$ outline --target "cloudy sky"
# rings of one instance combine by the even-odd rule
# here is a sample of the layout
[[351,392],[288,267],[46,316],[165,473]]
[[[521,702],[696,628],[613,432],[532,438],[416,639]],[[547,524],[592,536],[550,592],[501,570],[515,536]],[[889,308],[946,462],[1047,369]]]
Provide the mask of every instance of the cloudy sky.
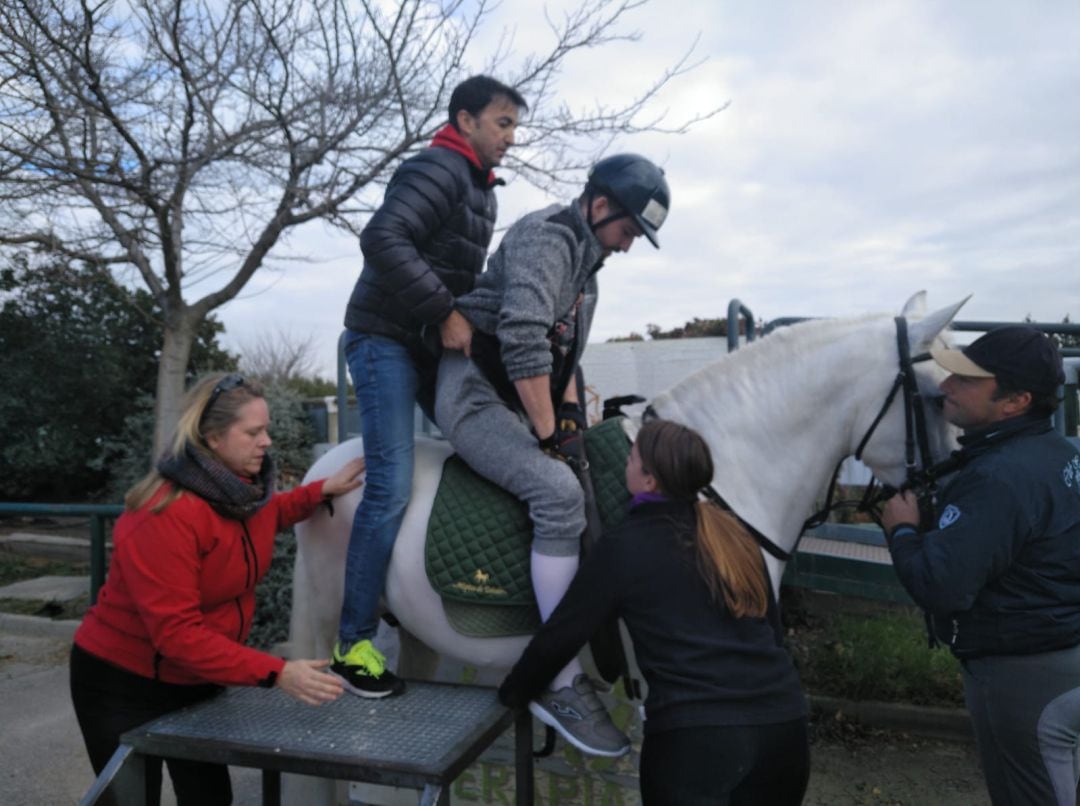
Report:
[[[684,135],[642,135],[619,142],[612,150],[637,150],[666,167],[674,202],[657,251],[642,239],[629,254],[612,257],[600,275],[601,300],[592,340],[643,331],[650,322],[669,329],[695,317],[724,316],[730,299],[738,298],[760,318],[843,315],[897,310],[911,293],[926,288],[934,307],[974,294],[960,318],[971,320],[1080,320],[1080,7],[1078,0],[906,0],[782,2],[727,0],[683,0],[676,7],[654,0],[625,18],[643,37],[569,62],[560,90],[572,105],[633,92],[699,38],[695,54],[705,61],[667,90],[659,103],[674,122],[728,102],[726,110]],[[219,311],[234,349],[269,331],[315,338],[321,371],[331,375],[345,302],[361,266],[357,243],[316,224],[291,244],[307,258],[282,271],[260,273],[241,297]],[[520,52],[543,34],[538,1],[504,0],[489,30],[517,23]],[[500,224],[552,201],[506,171],[509,185],[500,190]],[[485,63],[480,41],[475,66]]]

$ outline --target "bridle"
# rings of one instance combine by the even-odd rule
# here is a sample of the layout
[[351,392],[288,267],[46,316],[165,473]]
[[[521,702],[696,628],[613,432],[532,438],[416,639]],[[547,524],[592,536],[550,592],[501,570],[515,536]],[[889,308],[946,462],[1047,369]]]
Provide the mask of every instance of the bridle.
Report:
[[[937,479],[956,469],[962,462],[955,453],[943,461],[935,463],[931,452],[926,413],[927,398],[918,389],[915,365],[931,359],[929,352],[911,356],[907,320],[901,316],[894,319],[899,360],[898,372],[881,408],[858,444],[854,457],[860,460],[870,440],[898,395],[902,392],[905,424],[905,479],[899,491],[915,491],[919,504],[921,527],[928,527],[933,518],[933,502]],[[742,524],[765,551],[783,562],[789,561],[795,553],[805,532],[822,525],[834,510],[854,504],[856,511],[865,512],[880,526],[880,505],[899,490],[872,479],[860,500],[834,500],[839,473],[844,460],[840,460],[833,472],[822,508],[805,520],[791,550],[787,551],[740,518]],[[711,484],[703,491],[707,498],[738,517]]]
[[[909,490],[915,492],[919,506],[921,527],[928,527],[933,516],[933,502],[937,479],[956,469],[958,464],[954,455],[941,462],[935,463],[930,446],[926,412],[927,400],[918,387],[915,365],[931,359],[930,353],[923,353],[911,356],[907,320],[900,316],[894,318],[899,359],[898,372],[881,408],[860,441],[854,455],[855,459],[860,460],[867,445],[899,393],[903,392],[903,405],[905,429],[905,479],[899,490],[872,477],[862,497],[855,505],[856,511],[866,513],[880,526],[880,505],[897,493]],[[851,501],[833,501],[842,459],[831,478],[824,506],[804,522],[800,536],[807,530],[822,525],[833,510],[855,503]],[[933,398],[931,403],[941,399]]]

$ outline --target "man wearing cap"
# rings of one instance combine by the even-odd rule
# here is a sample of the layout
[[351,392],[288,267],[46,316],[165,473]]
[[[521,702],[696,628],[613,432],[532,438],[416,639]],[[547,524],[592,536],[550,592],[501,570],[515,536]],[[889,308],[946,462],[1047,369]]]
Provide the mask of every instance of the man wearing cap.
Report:
[[961,350],[933,349],[933,359],[951,373],[942,384],[945,418],[965,430],[957,456],[962,465],[938,496],[936,525],[920,531],[918,508],[911,492],[896,496],[886,504],[882,519],[897,575],[913,600],[928,612],[934,635],[962,661],[966,705],[971,715],[988,789],[994,804],[1075,804],[1080,760],[1080,452],[1053,429],[1050,418],[1058,403],[1057,390],[1064,380],[1059,350],[1045,334],[1024,325],[994,329]]
[[[581,196],[567,205],[555,205],[524,216],[508,230],[473,291],[457,299],[456,306],[474,328],[470,352],[445,352],[440,362],[435,407],[437,424],[460,455],[475,471],[527,503],[533,528],[530,570],[540,614],[545,622],[565,593],[578,568],[579,541],[586,526],[583,491],[573,471],[559,456],[572,456],[587,422],[574,378],[587,339],[598,292],[596,276],[608,255],[628,251],[635,239],[643,235],[655,246],[671,200],[663,170],[635,153],[604,158],[593,167]],[[612,723],[576,659],[554,681],[550,690],[529,708],[584,753],[616,757],[630,750],[629,740]]]

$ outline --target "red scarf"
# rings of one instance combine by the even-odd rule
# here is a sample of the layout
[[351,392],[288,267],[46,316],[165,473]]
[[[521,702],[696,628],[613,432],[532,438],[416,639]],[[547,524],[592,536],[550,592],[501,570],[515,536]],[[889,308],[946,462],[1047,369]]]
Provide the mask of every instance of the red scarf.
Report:
[[[483,167],[473,148],[452,125],[448,123],[436,133],[430,147],[442,147],[461,154],[474,166],[482,172]],[[489,170],[487,176],[488,186],[494,185],[496,179],[493,170]]]

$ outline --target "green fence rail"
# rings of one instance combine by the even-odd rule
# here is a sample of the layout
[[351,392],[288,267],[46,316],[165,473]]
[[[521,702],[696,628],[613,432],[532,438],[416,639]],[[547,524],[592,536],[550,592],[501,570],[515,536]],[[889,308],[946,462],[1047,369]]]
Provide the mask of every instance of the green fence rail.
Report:
[[95,603],[99,590],[104,583],[106,572],[106,540],[107,528],[123,511],[123,505],[42,504],[16,503],[0,502],[0,516],[9,515],[55,517],[88,517],[90,524],[90,574],[91,578],[90,599],[91,604]]

